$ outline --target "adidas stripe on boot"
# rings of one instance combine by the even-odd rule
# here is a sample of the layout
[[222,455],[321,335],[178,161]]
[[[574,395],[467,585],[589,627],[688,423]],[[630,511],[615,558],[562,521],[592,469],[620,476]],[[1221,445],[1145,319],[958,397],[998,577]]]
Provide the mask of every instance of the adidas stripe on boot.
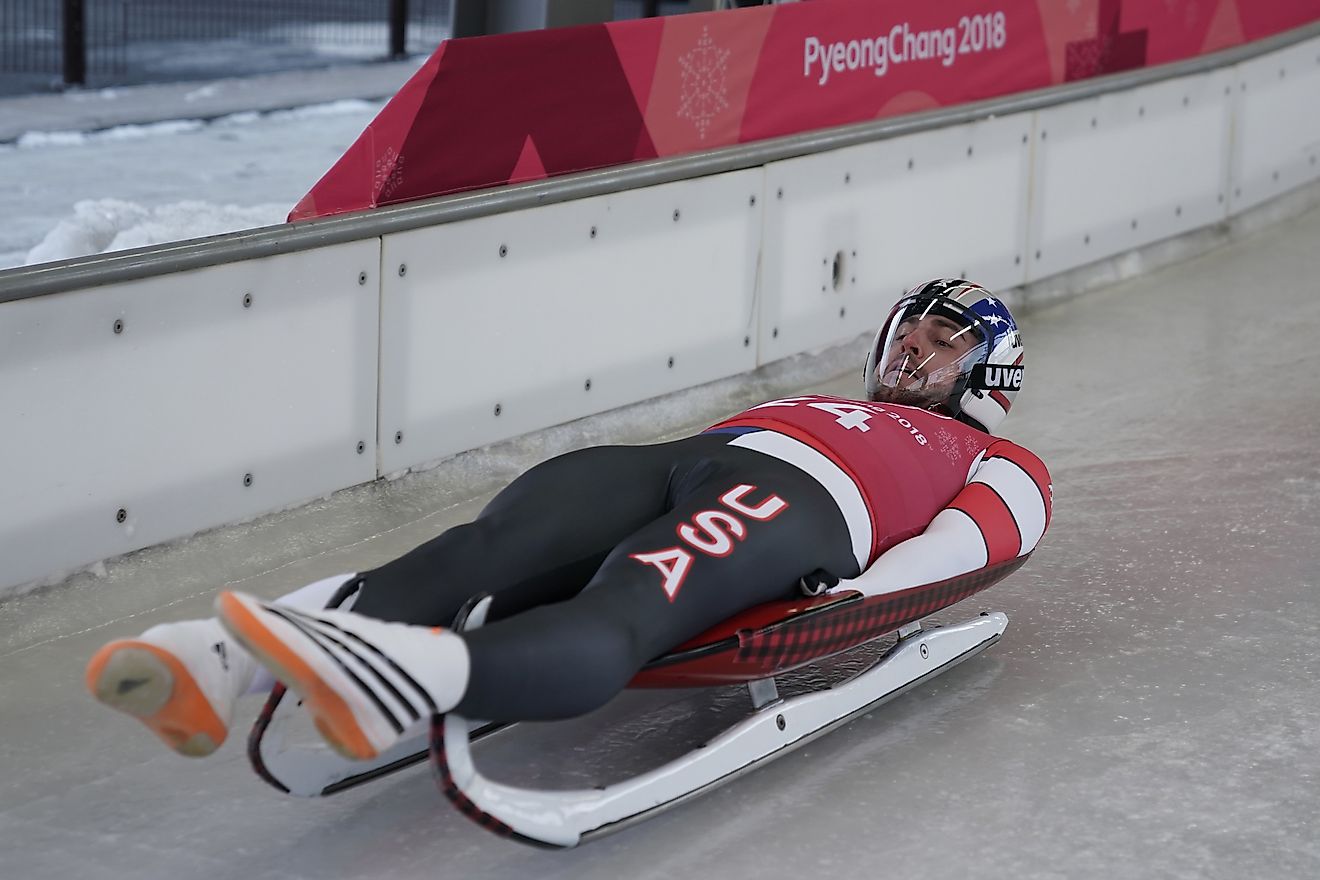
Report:
[[329,744],[346,757],[368,761],[395,744],[414,723],[454,708],[467,688],[469,656],[463,640],[448,630],[389,622],[341,611],[305,611],[277,603],[266,603],[240,592],[221,592],[215,606],[225,628],[280,680],[301,696],[316,725]]

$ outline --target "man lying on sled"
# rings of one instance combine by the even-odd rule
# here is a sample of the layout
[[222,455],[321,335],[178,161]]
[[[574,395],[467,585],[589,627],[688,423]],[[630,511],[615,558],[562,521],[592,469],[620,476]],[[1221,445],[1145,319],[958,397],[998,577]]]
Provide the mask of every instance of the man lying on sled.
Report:
[[[943,279],[915,287],[900,300],[877,335],[865,368],[866,402],[816,395],[763,402],[692,437],[655,445],[595,447],[569,453],[535,466],[498,494],[472,523],[458,525],[379,569],[320,580],[269,604],[243,593],[221,592],[215,618],[165,624],[103,646],[87,665],[86,683],[97,700],[138,718],[173,749],[193,757],[211,754],[224,741],[238,696],[271,686],[270,673],[298,693],[327,742],[347,757],[366,761],[394,745],[413,723],[441,712],[495,721],[560,719],[586,713],[615,696],[647,662],[743,610],[764,602],[846,588],[872,597],[945,581],[1030,554],[1047,528],[1051,510],[1050,478],[1042,462],[1025,448],[993,436],[1021,386],[1023,348],[1020,333],[1007,307],[984,288],[963,280]],[[494,597],[486,626],[459,634],[447,628],[464,602],[479,592]],[[337,610],[324,610],[327,600],[348,583],[354,594]]]

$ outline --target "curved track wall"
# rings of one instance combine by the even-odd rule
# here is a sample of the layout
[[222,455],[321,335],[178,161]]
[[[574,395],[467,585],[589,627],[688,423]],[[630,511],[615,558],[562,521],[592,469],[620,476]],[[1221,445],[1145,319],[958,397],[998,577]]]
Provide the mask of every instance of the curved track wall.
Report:
[[694,162],[616,191],[593,189],[600,175],[528,189],[520,202],[501,192],[449,199],[428,211],[384,215],[374,230],[340,219],[0,274],[0,463],[1,592],[147,546],[278,509],[504,438],[725,377],[850,338],[877,324],[906,285],[928,276],[958,274],[1007,290],[1205,227],[1320,179],[1320,37],[1312,27],[1264,54],[1168,79],[1115,78],[1103,93],[1060,90],[1059,102],[1003,113],[1004,104],[931,116],[916,123],[786,158],[746,149],[730,171]]

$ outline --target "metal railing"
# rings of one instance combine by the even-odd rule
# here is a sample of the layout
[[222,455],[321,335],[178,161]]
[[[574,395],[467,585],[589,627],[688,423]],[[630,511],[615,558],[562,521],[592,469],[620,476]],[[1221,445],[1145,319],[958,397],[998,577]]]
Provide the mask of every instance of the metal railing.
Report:
[[3,0],[0,4],[0,95],[73,85],[100,86],[264,72],[429,52],[448,35],[452,11],[451,0],[227,0],[222,4],[185,0]]

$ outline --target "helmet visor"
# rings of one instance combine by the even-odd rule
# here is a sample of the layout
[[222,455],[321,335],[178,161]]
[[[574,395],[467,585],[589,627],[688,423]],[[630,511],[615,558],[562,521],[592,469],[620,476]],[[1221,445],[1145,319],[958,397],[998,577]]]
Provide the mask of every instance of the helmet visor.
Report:
[[973,312],[954,300],[940,296],[916,296],[900,300],[877,336],[867,364],[866,389],[870,399],[927,408],[949,403],[952,397],[961,396],[975,365],[987,362],[989,336],[982,322]]

